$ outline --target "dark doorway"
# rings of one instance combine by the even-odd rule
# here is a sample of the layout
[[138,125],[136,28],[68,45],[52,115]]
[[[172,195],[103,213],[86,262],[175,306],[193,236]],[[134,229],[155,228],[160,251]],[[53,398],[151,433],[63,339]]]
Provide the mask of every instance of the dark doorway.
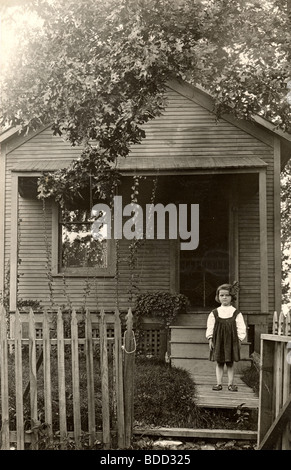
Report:
[[187,191],[188,199],[188,203],[199,203],[199,245],[197,249],[192,251],[184,250],[180,250],[180,292],[188,297],[193,308],[198,309],[212,308],[213,306],[217,306],[215,299],[216,288],[221,284],[229,281],[229,198],[231,183],[228,175],[215,175],[211,176],[196,176],[191,178],[191,189]]

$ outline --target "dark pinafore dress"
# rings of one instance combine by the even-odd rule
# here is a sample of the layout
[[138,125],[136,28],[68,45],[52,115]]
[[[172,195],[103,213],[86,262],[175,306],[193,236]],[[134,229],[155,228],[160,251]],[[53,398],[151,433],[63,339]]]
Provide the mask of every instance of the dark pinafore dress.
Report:
[[219,318],[217,308],[213,312],[215,319],[215,323],[213,333],[213,349],[210,353],[210,360],[222,363],[231,362],[238,362],[240,359],[240,346],[237,332],[236,319],[239,312],[236,309],[233,313],[232,317],[226,318]]

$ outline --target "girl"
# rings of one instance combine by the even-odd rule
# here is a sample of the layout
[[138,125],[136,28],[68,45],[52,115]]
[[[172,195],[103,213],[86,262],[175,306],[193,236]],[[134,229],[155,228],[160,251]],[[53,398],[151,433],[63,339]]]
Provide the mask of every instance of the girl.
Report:
[[228,379],[228,391],[237,391],[238,387],[233,384],[234,376],[234,361],[237,362],[240,360],[240,344],[246,336],[246,328],[242,313],[241,315],[231,303],[236,300],[236,292],[238,288],[238,283],[232,284],[223,284],[217,288],[215,300],[222,305],[211,312],[208,317],[207,324],[206,337],[209,342],[210,356],[210,360],[216,361],[216,375],[217,383],[212,389],[217,391],[222,390],[222,381],[224,369],[226,363]]

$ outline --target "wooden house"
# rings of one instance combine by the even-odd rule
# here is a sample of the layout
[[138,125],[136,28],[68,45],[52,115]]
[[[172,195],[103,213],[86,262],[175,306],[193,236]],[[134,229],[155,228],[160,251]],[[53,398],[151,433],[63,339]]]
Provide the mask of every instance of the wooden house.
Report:
[[[280,172],[288,160],[291,148],[290,136],[275,130],[271,124],[258,117],[252,122],[241,121],[228,114],[217,120],[213,110],[213,99],[201,89],[174,80],[167,87],[167,105],[163,115],[144,125],[146,137],[142,144],[134,146],[129,156],[117,163],[123,178],[118,193],[123,196],[123,204],[129,203],[135,176],[140,175],[138,202],[142,208],[152,201],[153,188],[156,183],[154,204],[199,205],[199,244],[195,250],[181,249],[180,237],[169,236],[169,230],[165,230],[166,237],[146,239],[135,252],[135,263],[130,258],[130,239],[107,240],[102,259],[97,265],[92,260],[85,266],[76,247],[80,240],[73,240],[62,222],[61,214],[55,201],[46,199],[45,204],[36,196],[36,179],[44,172],[63,168],[80,155],[80,149],[53,135],[49,126],[27,135],[21,135],[12,128],[1,135],[0,206],[0,283],[4,298],[9,295],[10,311],[15,312],[18,301],[39,301],[41,307],[50,307],[53,298],[54,305],[73,305],[77,309],[84,305],[93,310],[128,309],[132,294],[158,290],[183,293],[190,299],[188,314],[179,316],[171,327],[170,353],[173,364],[195,371],[205,367],[208,354],[205,333],[207,315],[216,304],[214,298],[217,285],[226,282],[239,281],[240,289],[237,305],[244,316],[248,326],[248,337],[245,347],[244,358],[253,350],[259,350],[259,333],[267,332],[274,310],[281,310],[280,186]],[[64,246],[71,252],[65,266],[63,256]]]

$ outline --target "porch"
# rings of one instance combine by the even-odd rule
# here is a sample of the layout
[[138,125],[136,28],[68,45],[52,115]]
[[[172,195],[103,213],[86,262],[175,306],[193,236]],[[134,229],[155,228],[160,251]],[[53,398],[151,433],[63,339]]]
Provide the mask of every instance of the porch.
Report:
[[218,392],[212,390],[212,387],[215,382],[215,374],[213,369],[213,375],[196,375],[195,380],[197,391],[197,405],[202,408],[229,409],[235,409],[240,406],[242,406],[251,410],[255,410],[259,408],[259,398],[251,388],[243,382],[239,374],[235,378],[235,383],[238,387],[238,392],[230,392],[227,388],[227,378],[224,376],[223,383],[223,390]]
[[197,388],[197,405],[204,408],[234,409],[241,405],[250,409],[257,409],[259,405],[259,400],[252,388],[246,385],[241,378],[243,370],[251,367],[252,361],[250,358],[250,349],[251,345],[248,341],[244,340],[241,346],[241,361],[236,364],[235,377],[235,383],[238,387],[238,392],[230,392],[227,388],[227,381],[226,370],[223,379],[223,390],[218,392],[212,390],[212,386],[216,383],[215,374],[215,363],[209,360],[209,346],[205,336],[207,317],[209,312],[201,311],[199,312],[182,314],[177,316],[174,323],[170,327],[169,352],[171,364],[174,366],[183,368],[187,370],[193,378]]

